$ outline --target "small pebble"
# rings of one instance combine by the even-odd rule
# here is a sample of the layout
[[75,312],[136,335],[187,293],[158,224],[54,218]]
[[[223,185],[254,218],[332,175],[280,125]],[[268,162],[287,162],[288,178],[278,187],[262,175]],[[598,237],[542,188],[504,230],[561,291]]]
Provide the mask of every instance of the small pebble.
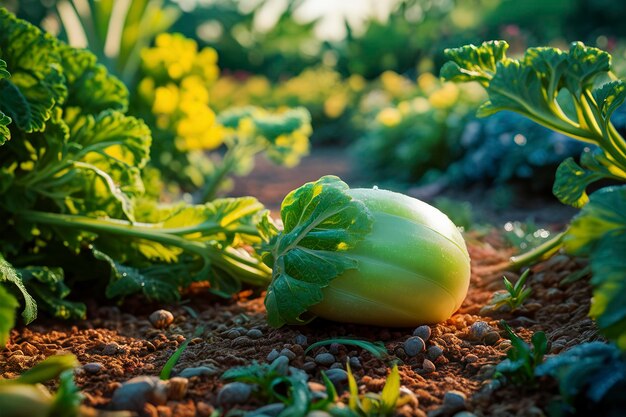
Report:
[[276,370],[275,371],[281,375],[287,375],[289,367],[289,358],[283,355],[279,355],[272,363],[272,367]]
[[274,349],[267,355],[266,360],[269,362],[273,362],[280,354],[277,349]]
[[225,385],[221,388],[218,394],[217,400],[218,404],[222,405],[226,405],[239,404],[246,402],[249,398],[252,392],[252,386],[248,384],[240,382],[233,382]]
[[105,355],[109,356],[118,354],[121,350],[120,346],[116,343],[112,342],[107,344],[103,347],[102,354]]
[[435,360],[440,357],[443,353],[443,349],[439,346],[433,345],[428,348],[427,355],[430,360]]
[[296,355],[292,350],[285,348],[280,351],[280,355],[285,356],[291,361],[292,360],[296,358]]
[[229,339],[233,339],[233,340],[241,336],[241,332],[235,329],[232,329],[227,332],[225,336]]
[[110,404],[111,409],[116,410],[126,410],[141,411],[147,402],[151,403],[155,405],[162,405],[166,403],[167,399],[167,384],[157,377],[151,376],[138,376],[125,382],[115,390],[111,399]]
[[93,363],[88,363],[82,366],[86,373],[92,374],[96,374],[102,370],[104,366],[100,363],[96,362],[91,362]]
[[303,370],[309,372],[313,371],[317,368],[317,364],[313,362],[305,362],[302,367]]
[[314,381],[309,381],[307,384],[310,391],[315,392],[324,392],[327,390],[326,389],[325,385]]
[[348,381],[348,374],[345,370],[337,368],[332,368],[325,372],[327,377],[329,378],[329,379],[336,387],[341,385]]
[[465,356],[464,361],[468,363],[473,363],[478,361],[479,357],[473,354],[469,354]]
[[461,411],[461,412],[454,414],[454,416],[452,417],[477,417],[476,414],[472,413],[468,411]]
[[253,339],[258,339],[262,337],[263,336],[263,332],[261,330],[257,329],[250,329],[245,335]]
[[357,357],[354,356],[349,358],[349,364],[352,369],[360,369],[362,366],[360,361],[358,357]]
[[329,351],[330,353],[335,355],[339,353],[339,350],[341,346],[339,343],[331,343],[329,346]]
[[421,337],[417,336],[413,336],[408,339],[404,342],[404,349],[407,355],[411,357],[415,356],[421,352],[425,349],[425,344]]
[[294,340],[295,344],[305,347],[308,343],[307,337],[305,335],[299,334],[294,338]]
[[434,372],[436,371],[436,367],[433,362],[428,359],[424,359],[423,362],[422,367],[425,372],[430,373]]
[[155,311],[149,315],[149,320],[155,328],[160,329],[166,328],[168,326],[174,321],[174,316],[169,310],[160,309]]
[[454,390],[450,390],[444,394],[443,403],[444,406],[451,410],[460,410],[466,407],[465,406],[466,396],[462,392]]
[[430,338],[431,334],[431,330],[429,326],[423,325],[416,328],[413,333],[413,336],[418,336],[424,341],[426,341]]
[[167,387],[167,396],[168,400],[180,401],[186,396],[187,390],[189,382],[187,378],[179,377],[173,377],[166,381]]
[[484,340],[485,344],[490,345],[494,345],[498,343],[498,342],[501,338],[499,333],[495,331],[491,331],[484,336]]
[[207,376],[216,375],[220,371],[214,367],[201,366],[199,367],[193,367],[187,368],[182,371],[177,375],[184,378],[190,378],[198,376]]
[[314,360],[317,364],[321,365],[328,366],[335,362],[335,358],[332,354],[328,353],[321,353],[317,355],[316,355]]
[[483,321],[477,321],[471,325],[469,330],[470,336],[475,339],[480,340],[484,338],[488,333],[493,331],[492,327],[487,323]]
[[336,362],[334,363],[330,366],[330,369],[343,369],[343,367],[341,363]]

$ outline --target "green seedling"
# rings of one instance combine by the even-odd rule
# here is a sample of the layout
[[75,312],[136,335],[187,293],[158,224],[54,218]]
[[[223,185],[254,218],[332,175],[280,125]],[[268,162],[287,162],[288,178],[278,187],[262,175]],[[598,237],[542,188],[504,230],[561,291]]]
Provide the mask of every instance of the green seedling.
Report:
[[[182,354],[186,349],[190,342],[189,338],[182,343],[176,351],[172,354],[163,367],[159,376],[161,380],[168,380],[174,367],[178,361]],[[199,337],[204,330],[203,326],[196,329],[193,337]]]
[[531,338],[531,343],[530,345],[522,339],[503,321],[499,322],[506,331],[512,346],[507,352],[507,358],[496,366],[496,376],[511,382],[516,385],[523,386],[532,386],[536,385],[535,374],[536,367],[542,364],[548,348],[548,342],[545,333],[541,331],[535,332]]
[[506,290],[496,292],[486,307],[490,310],[499,310],[506,306],[511,312],[521,307],[525,300],[528,298],[532,291],[529,287],[528,289],[525,284],[527,280],[530,271],[528,268],[519,278],[515,284],[513,284],[505,277],[503,277],[503,282]]

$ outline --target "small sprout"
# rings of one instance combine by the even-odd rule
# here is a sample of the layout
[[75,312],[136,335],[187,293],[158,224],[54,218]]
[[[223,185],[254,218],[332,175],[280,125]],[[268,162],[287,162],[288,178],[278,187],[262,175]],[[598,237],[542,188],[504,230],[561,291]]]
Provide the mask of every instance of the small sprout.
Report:
[[535,375],[535,371],[536,367],[542,364],[546,353],[548,349],[548,342],[545,333],[541,331],[533,333],[530,345],[522,339],[503,321],[499,322],[506,331],[511,342],[511,347],[507,352],[507,358],[496,366],[496,377],[504,378],[516,385],[534,386],[536,384]]
[[508,307],[509,311],[513,311],[521,307],[532,291],[529,287],[528,289],[525,284],[527,280],[530,271],[528,268],[520,277],[514,285],[504,276],[503,280],[506,290],[496,292],[486,307],[487,310],[494,311],[501,310],[504,306]]
[[[166,380],[170,379],[171,374],[174,367],[182,354],[188,346],[191,339],[187,339],[182,343],[176,351],[172,354],[163,367],[159,376],[160,380]],[[199,327],[194,334],[194,337],[198,337],[204,331],[204,327]]]

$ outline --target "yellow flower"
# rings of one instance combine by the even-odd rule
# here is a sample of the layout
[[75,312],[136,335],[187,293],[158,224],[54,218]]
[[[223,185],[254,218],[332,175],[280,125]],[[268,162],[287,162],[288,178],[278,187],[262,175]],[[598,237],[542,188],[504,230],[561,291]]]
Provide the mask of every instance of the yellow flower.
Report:
[[360,75],[356,74],[352,74],[347,80],[347,82],[350,88],[354,91],[358,92],[363,90],[366,86],[366,80]]
[[430,103],[434,108],[443,109],[449,108],[453,106],[457,101],[459,97],[459,88],[453,83],[449,82],[444,84],[442,88],[434,92],[430,95],[428,99]]
[[181,101],[196,101],[201,103],[208,104],[209,102],[209,93],[206,87],[206,85],[200,77],[196,75],[191,75],[184,78],[181,83],[182,96]]
[[435,89],[439,83],[438,79],[430,72],[427,72],[420,75],[417,80],[418,85],[420,89],[428,93]]
[[391,94],[393,96],[400,96],[404,94],[411,86],[411,82],[404,77],[392,71],[386,71],[380,75],[380,79],[384,90]]
[[377,116],[377,121],[387,127],[393,127],[399,124],[402,120],[402,115],[398,109],[394,108],[388,107],[379,112]]
[[243,137],[250,137],[254,135],[256,129],[255,126],[254,121],[249,117],[245,117],[240,120],[238,124],[237,131],[238,135],[239,135]]
[[157,87],[155,91],[155,99],[153,104],[152,111],[156,114],[172,114],[176,109],[179,103],[179,91],[177,87],[173,84],[168,84],[167,86],[161,87]]
[[348,97],[343,93],[339,93],[329,96],[324,102],[324,113],[330,118],[337,118],[341,116],[345,110],[347,105]]

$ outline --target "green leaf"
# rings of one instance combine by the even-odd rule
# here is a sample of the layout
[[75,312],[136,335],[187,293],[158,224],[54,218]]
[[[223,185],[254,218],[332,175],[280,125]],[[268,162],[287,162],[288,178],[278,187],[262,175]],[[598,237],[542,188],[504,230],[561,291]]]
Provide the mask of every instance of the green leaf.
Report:
[[572,158],[568,158],[560,164],[557,170],[555,180],[553,187],[553,193],[562,203],[570,205],[577,208],[583,207],[590,200],[585,189],[592,183],[604,179],[612,179],[620,181],[626,180],[626,173],[622,171],[608,159],[601,149],[597,148],[593,150],[585,150],[581,156],[581,166],[577,165]]
[[109,298],[114,298],[126,296],[138,293],[143,293],[148,299],[166,302],[172,302],[177,301],[180,297],[178,289],[178,280],[172,277],[172,274],[185,274],[185,270],[173,265],[156,265],[143,270],[123,265],[115,261],[105,253],[96,249],[92,249],[93,254],[96,259],[106,262],[110,268],[110,281],[106,289],[106,296]]
[[388,377],[381,393],[381,411],[383,415],[392,415],[395,410],[397,402],[399,398],[400,392],[400,378],[397,364],[395,364],[391,371]]
[[451,60],[442,67],[441,73],[441,77],[448,81],[465,82],[472,81],[476,81],[486,86],[496,72],[496,68],[498,63],[507,61],[506,52],[509,46],[505,41],[491,41],[482,43],[480,46],[468,45],[458,48],[451,48],[444,51],[447,58]]
[[571,46],[568,57],[568,66],[564,81],[568,89],[575,97],[579,97],[584,89],[589,89],[598,75],[608,72],[611,67],[611,56],[606,52],[599,49],[585,46],[582,42],[574,42]]
[[18,270],[21,274],[24,284],[29,290],[37,301],[39,308],[49,311],[55,317],[66,319],[84,319],[86,316],[86,306],[80,302],[74,302],[64,299],[69,295],[70,291],[69,287],[64,282],[64,274],[62,268],[52,268],[44,266],[29,266]]
[[12,265],[7,262],[0,253],[0,282],[9,282],[15,285],[23,295],[24,301],[24,308],[22,315],[26,324],[28,324],[34,320],[37,316],[37,306],[34,300],[25,287],[23,283],[22,278],[12,266]]
[[51,117],[53,105],[64,102],[67,93],[61,68],[59,64],[61,60],[58,51],[58,41],[48,34],[44,34],[36,27],[22,20],[16,18],[4,8],[0,8],[0,45],[1,57],[11,74],[11,79],[0,79],[0,111],[11,118],[16,125],[25,132],[42,131],[45,126],[45,122]]
[[5,289],[3,285],[0,285],[0,348],[4,347],[8,341],[10,332],[15,324],[15,312],[19,305],[18,301]]
[[88,51],[71,47],[61,43],[60,48],[64,77],[65,75],[68,91],[65,106],[78,108],[82,114],[90,114],[95,115],[106,110],[114,110],[125,112],[128,106],[128,92],[124,84],[118,79],[108,73],[106,67],[98,63],[95,55]]
[[541,47],[539,48],[529,48],[524,55],[524,63],[532,67],[538,73],[544,75],[541,77],[543,87],[546,91],[548,100],[554,100],[558,93],[562,78],[568,66],[568,55],[564,52],[556,48]]
[[593,90],[592,93],[595,101],[600,109],[605,122],[609,122],[613,112],[622,105],[626,99],[626,84],[621,80],[616,80],[604,84],[600,87]]
[[[12,122],[11,118],[7,116],[0,110],[0,146],[10,139],[10,132],[7,126]],[[7,67],[6,62],[0,59],[0,84],[2,81],[2,79],[10,77],[10,73],[7,71]]]
[[79,408],[83,397],[79,389],[74,382],[74,374],[72,370],[68,369],[59,375],[60,382],[59,387],[55,395],[49,416],[58,416],[77,417],[79,414]]
[[594,246],[604,237],[608,235],[615,236],[626,233],[626,186],[616,186],[602,188],[591,195],[590,200],[574,218],[563,240],[566,250],[570,253],[577,255],[590,255],[594,250]]
[[342,253],[353,247],[370,232],[372,225],[371,215],[363,203],[354,200],[346,193],[348,186],[338,178],[333,176],[326,176],[315,182],[308,183],[292,192],[285,198],[281,207],[281,215],[284,225],[284,230],[277,238],[272,253],[274,261],[273,277],[265,301],[270,325],[278,327],[286,323],[293,324],[301,324],[308,321],[300,316],[310,307],[322,301],[322,289],[345,270],[358,268],[358,262]]
[[7,383],[32,384],[42,383],[58,377],[64,371],[73,369],[79,365],[75,356],[71,354],[66,354],[64,355],[57,355],[51,356],[35,365],[35,366],[21,374],[17,379],[8,381]]
[[626,350],[626,305],[622,302],[626,294],[626,259],[623,255],[626,251],[626,185],[617,187],[607,187],[592,194],[589,202],[573,220],[564,240],[566,249],[571,253],[578,255],[589,255],[591,268],[593,273],[591,281],[593,288],[593,296],[590,316],[595,318],[600,329],[609,339],[617,341],[621,348]]
[[382,342],[372,342],[361,340],[345,338],[332,338],[325,340],[316,342],[312,344],[305,349],[305,354],[318,347],[338,343],[336,344],[340,344],[356,346],[369,352],[377,358],[382,359],[386,358],[389,355],[387,350]]

